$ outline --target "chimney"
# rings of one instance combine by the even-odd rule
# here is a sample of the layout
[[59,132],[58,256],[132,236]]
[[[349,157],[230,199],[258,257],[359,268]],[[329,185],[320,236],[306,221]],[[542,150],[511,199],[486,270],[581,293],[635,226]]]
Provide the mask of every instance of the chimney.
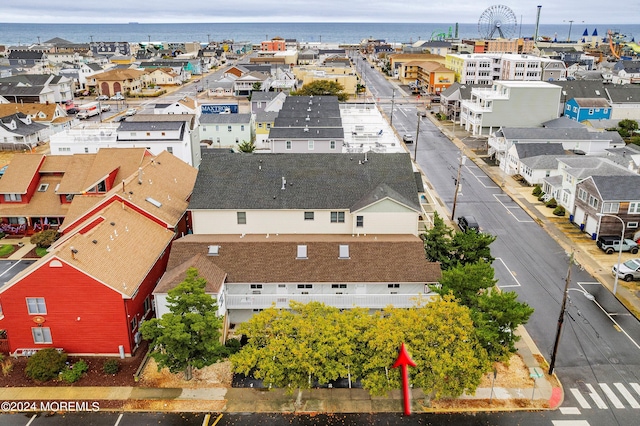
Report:
[[76,259],[75,255],[78,253],[78,250],[76,249],[72,246],[69,248],[71,249],[71,253],[72,259]]
[[141,166],[138,170],[138,184],[141,185],[142,185],[142,170]]
[[123,193],[127,192],[125,190],[125,181],[123,178],[122,183],[122,189]]

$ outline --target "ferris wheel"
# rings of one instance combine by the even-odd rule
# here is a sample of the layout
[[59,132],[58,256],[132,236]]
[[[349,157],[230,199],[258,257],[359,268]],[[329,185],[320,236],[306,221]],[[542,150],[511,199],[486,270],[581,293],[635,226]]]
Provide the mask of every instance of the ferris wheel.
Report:
[[501,38],[510,38],[515,32],[517,24],[516,16],[510,8],[504,5],[492,5],[482,13],[478,22],[478,30],[481,38],[487,39],[491,39],[495,36]]

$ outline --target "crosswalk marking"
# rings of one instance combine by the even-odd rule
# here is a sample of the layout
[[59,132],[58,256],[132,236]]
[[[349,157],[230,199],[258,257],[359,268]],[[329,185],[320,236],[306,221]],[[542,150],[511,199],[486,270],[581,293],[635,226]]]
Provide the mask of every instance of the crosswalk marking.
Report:
[[624,408],[624,406],[617,396],[615,394],[607,384],[603,383],[599,383],[599,385],[606,395],[616,408],[620,409]]
[[555,426],[590,426],[590,424],[585,420],[552,420],[552,424]]
[[560,412],[565,415],[579,415],[581,414],[580,410],[576,407],[560,407]]
[[575,388],[571,388],[570,390],[573,395],[577,401],[583,409],[590,409],[591,407],[589,403],[587,401],[582,395],[579,391],[579,390]]
[[631,406],[631,407],[635,409],[640,408],[640,405],[632,395],[624,386],[622,383],[614,383],[614,385]]
[[640,395],[640,385],[637,383],[630,383],[630,386],[635,390],[638,395]]
[[597,394],[595,390],[591,384],[586,384],[586,386],[589,390],[590,391],[589,395],[593,400],[598,408],[602,409],[606,409],[608,408],[606,404],[602,398]]

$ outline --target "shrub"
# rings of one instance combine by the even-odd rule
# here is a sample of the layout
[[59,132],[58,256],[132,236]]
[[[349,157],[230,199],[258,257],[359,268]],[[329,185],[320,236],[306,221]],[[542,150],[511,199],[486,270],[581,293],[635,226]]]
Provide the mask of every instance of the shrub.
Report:
[[60,234],[56,230],[50,229],[39,232],[35,234],[30,238],[30,242],[38,247],[43,248],[48,248],[59,238]]
[[119,361],[116,359],[109,359],[104,362],[103,367],[103,372],[106,374],[117,374],[119,370]]
[[558,206],[554,209],[553,213],[554,215],[559,216],[565,216],[565,211],[564,207],[560,206]]
[[539,197],[538,196],[538,201],[542,201],[540,202],[544,201],[544,199],[545,193],[541,193]]
[[546,202],[545,205],[546,207],[551,208],[556,208],[557,206],[557,201],[554,199],[556,198],[552,198]]
[[228,356],[236,353],[237,352],[241,349],[241,343],[239,339],[228,339],[225,344],[225,350]]
[[64,352],[59,352],[53,348],[47,348],[38,351],[28,359],[25,370],[25,374],[31,379],[43,382],[47,381],[56,377],[61,370],[65,367],[67,356]]
[[3,376],[5,376],[5,377],[10,374],[13,369],[13,361],[9,358],[5,358],[5,356],[1,354],[0,355],[0,368],[2,372]]
[[0,231],[0,239],[5,237],[5,233]]
[[60,373],[60,378],[64,381],[68,383],[73,383],[77,381],[81,378],[84,373],[88,371],[88,364],[83,360],[79,360],[79,361],[65,369]]
[[544,193],[539,185],[536,185],[533,190],[531,194],[537,197],[541,196]]

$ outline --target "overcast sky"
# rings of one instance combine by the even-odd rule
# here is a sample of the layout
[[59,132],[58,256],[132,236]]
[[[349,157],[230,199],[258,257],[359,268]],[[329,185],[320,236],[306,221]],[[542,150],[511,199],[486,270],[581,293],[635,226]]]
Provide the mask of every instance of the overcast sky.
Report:
[[620,0],[610,3],[593,0],[569,0],[544,3],[539,0],[520,0],[508,2],[485,2],[474,0],[410,1],[402,0],[281,0],[277,1],[259,0],[209,1],[197,0],[186,1],[163,0],[0,0],[0,22],[25,23],[125,23],[136,21],[141,23],[198,22],[417,22],[432,23],[449,22],[476,23],[484,10],[495,4],[504,4],[513,10],[519,23],[535,24],[538,4],[542,4],[540,24],[556,24],[571,20],[593,24],[637,24],[640,17],[640,0]]

